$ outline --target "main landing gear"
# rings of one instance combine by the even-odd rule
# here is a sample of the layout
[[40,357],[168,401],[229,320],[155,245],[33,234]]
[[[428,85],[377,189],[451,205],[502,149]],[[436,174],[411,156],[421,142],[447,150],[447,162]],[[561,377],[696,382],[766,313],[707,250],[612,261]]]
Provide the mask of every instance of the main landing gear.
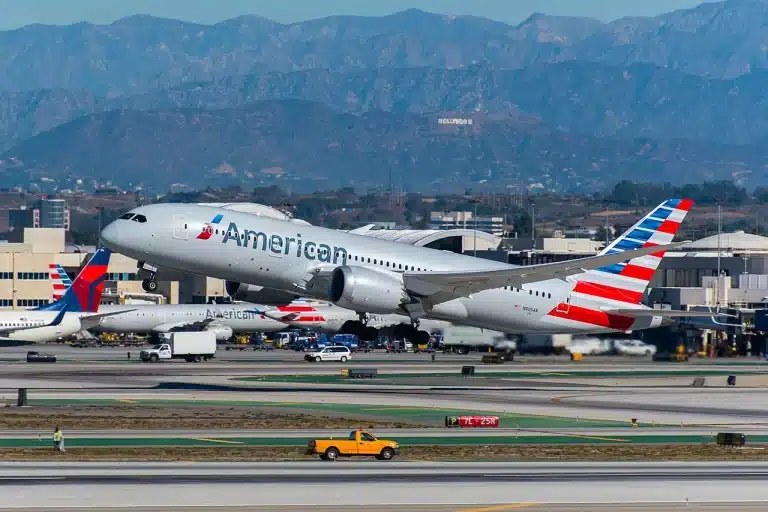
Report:
[[400,324],[394,327],[394,335],[396,339],[407,339],[416,345],[424,345],[429,343],[430,339],[430,333],[426,331],[418,329],[418,322],[416,325]]
[[373,341],[377,339],[379,334],[378,329],[373,327],[367,326],[367,315],[363,314],[359,314],[360,320],[354,321],[348,321],[341,327],[341,333],[351,334],[357,336],[362,341]]

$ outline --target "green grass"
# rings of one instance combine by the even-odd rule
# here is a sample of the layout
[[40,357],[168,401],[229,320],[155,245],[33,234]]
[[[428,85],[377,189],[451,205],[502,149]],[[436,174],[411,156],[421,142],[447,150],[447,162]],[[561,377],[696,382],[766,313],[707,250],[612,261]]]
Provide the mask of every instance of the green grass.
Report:
[[[609,437],[573,435],[556,436],[552,435],[510,437],[490,437],[486,436],[466,437],[423,437],[389,436],[404,446],[458,446],[517,445],[608,444],[698,444],[712,442],[713,436],[685,435],[655,436],[613,436]],[[65,446],[70,447],[128,447],[145,446],[149,447],[190,446],[305,446],[312,438],[280,438],[229,437],[223,438],[208,437],[202,438],[166,437],[156,438],[101,438],[83,438],[65,439]],[[20,439],[0,439],[0,448],[29,448],[50,446],[52,442],[49,438],[40,439],[18,438]],[[750,436],[749,440],[750,444],[768,443],[768,436]]]

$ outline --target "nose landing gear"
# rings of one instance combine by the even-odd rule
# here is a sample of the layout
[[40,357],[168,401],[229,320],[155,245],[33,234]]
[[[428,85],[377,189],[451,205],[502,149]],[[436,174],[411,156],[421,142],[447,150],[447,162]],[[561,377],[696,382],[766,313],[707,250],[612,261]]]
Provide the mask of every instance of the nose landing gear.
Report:
[[153,293],[156,292],[158,288],[158,284],[156,280],[157,267],[148,262],[142,261],[137,262],[138,273],[147,273],[149,277],[142,281],[142,286],[145,292]]

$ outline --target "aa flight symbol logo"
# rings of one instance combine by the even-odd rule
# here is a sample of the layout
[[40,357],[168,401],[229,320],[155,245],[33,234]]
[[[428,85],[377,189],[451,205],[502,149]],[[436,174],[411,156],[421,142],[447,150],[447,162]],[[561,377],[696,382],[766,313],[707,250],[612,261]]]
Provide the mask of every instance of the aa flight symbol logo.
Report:
[[203,227],[201,233],[197,237],[197,239],[206,240],[210,239],[213,234],[214,230],[213,225],[218,225],[223,218],[223,214],[219,214],[214,217],[210,223],[206,223]]

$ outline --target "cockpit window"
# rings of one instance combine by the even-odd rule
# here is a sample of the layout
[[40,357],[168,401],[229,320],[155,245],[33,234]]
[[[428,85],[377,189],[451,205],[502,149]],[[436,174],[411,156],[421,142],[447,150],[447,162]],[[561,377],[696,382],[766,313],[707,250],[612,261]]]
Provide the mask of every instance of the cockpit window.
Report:
[[119,219],[125,220],[129,220],[136,214],[129,212],[120,216]]
[[147,218],[143,215],[142,214],[138,214],[132,219],[134,222],[145,223],[147,222]]

